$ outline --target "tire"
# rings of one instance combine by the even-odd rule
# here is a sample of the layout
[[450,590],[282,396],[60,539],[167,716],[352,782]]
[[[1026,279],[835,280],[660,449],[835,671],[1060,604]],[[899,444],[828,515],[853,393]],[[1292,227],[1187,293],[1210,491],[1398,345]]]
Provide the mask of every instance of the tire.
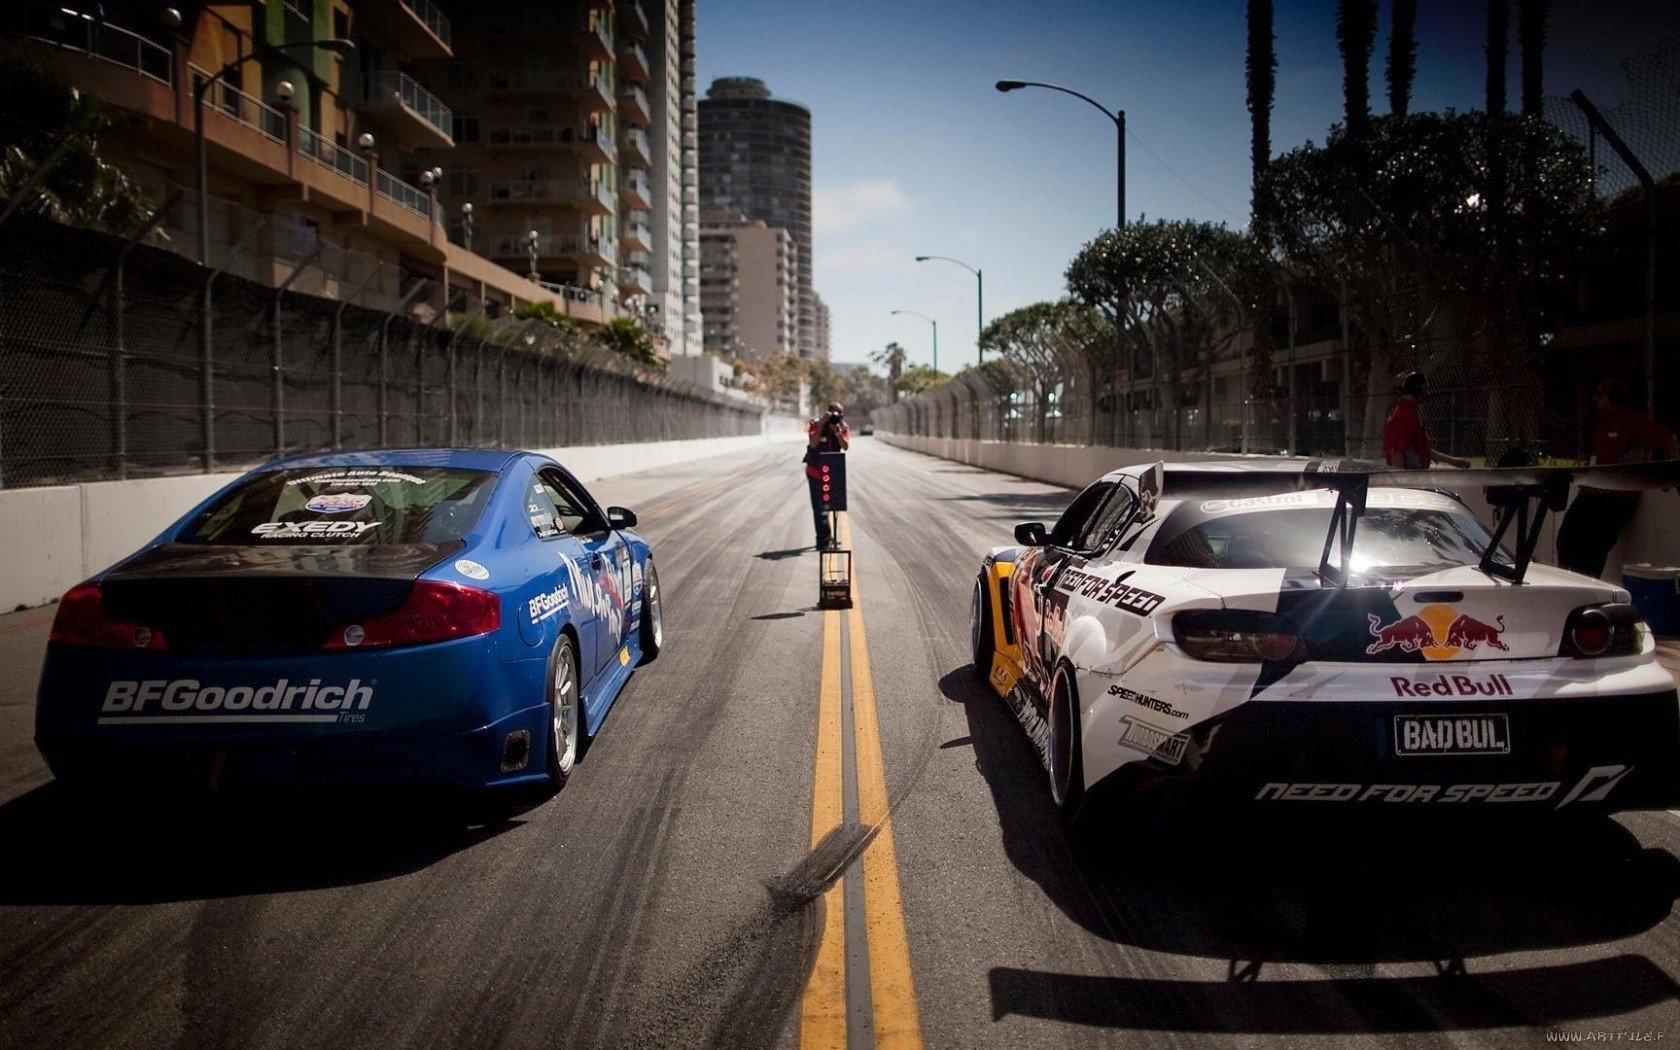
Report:
[[546,766],[550,789],[557,791],[564,786],[574,767],[582,747],[582,712],[578,666],[571,637],[562,634],[552,651],[549,663],[547,699],[549,710],[549,730],[546,751]]
[[658,657],[663,643],[662,602],[657,573],[651,555],[646,561],[644,573],[644,591],[639,629],[639,646],[642,654],[637,666],[649,664]]
[[989,680],[992,662],[995,652],[995,643],[993,621],[993,601],[988,575],[984,571],[976,578],[971,608],[971,660],[976,673],[982,680]]
[[1046,741],[1047,761],[1051,799],[1064,819],[1071,822],[1079,811],[1085,792],[1076,687],[1067,666],[1059,666],[1053,680],[1049,702],[1049,730]]

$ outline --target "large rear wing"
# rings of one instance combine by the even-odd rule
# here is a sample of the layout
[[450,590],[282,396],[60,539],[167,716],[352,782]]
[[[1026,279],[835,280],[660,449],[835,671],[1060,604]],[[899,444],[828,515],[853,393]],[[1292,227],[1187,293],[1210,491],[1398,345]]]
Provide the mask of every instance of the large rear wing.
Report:
[[[1200,496],[1261,496],[1320,489],[1333,490],[1337,495],[1318,570],[1320,577],[1346,587],[1358,518],[1365,513],[1367,493],[1372,486],[1449,490],[1482,488],[1498,519],[1494,533],[1479,563],[1480,571],[1521,584],[1531,561],[1547,511],[1562,511],[1573,483],[1626,492],[1680,488],[1680,460],[1590,467],[1530,467],[1455,469],[1395,469],[1363,460],[1269,463],[1162,464],[1162,495],[1173,499]],[[1512,565],[1497,560],[1501,544],[1514,527],[1515,551]],[[1330,562],[1333,549],[1339,553],[1339,565]]]

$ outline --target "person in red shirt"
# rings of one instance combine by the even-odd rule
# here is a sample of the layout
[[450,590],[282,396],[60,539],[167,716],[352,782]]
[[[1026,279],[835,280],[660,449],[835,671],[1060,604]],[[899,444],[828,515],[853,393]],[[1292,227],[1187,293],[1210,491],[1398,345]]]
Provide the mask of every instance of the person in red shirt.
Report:
[[[1641,497],[1637,491],[1609,490],[1583,485],[1565,514],[1558,533],[1558,565],[1569,570],[1596,577],[1602,573],[1609,554],[1636,511]],[[1680,445],[1674,433],[1630,406],[1630,392],[1627,383],[1613,378],[1600,381],[1594,394],[1596,417],[1589,465],[1606,465],[1680,458]]]
[[833,401],[827,407],[825,415],[809,420],[807,426],[808,443],[804,461],[815,526],[817,549],[829,547],[834,541],[828,518],[823,509],[821,487],[821,475],[815,457],[818,452],[843,452],[849,448],[849,425],[845,422],[843,405]]
[[1421,404],[1427,395],[1427,379],[1421,372],[1411,371],[1402,376],[1399,387],[1400,394],[1384,426],[1383,439],[1383,457],[1389,467],[1404,469],[1428,469],[1436,460],[1460,468],[1468,468],[1469,460],[1433,449],[1421,416]]

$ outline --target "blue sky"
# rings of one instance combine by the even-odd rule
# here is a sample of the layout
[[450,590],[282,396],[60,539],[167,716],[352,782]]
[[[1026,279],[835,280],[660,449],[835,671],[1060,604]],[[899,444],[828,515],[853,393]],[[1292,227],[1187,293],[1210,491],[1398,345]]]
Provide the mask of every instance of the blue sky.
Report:
[[[889,315],[892,309],[916,310],[940,319],[940,369],[951,372],[974,360],[975,308],[973,276],[949,264],[913,262],[915,254],[952,255],[986,271],[986,318],[1064,293],[1062,273],[1083,244],[1114,223],[1114,124],[1080,100],[1038,88],[998,94],[993,82],[1008,77],[1060,83],[1128,112],[1127,214],[1246,224],[1249,171],[1244,77],[1245,7],[1241,0],[1000,2],[993,0],[698,0],[700,92],[717,76],[752,75],[813,110],[815,283],[832,310],[833,360],[857,362],[894,339],[918,362],[928,361],[930,326],[919,318]],[[1616,59],[1680,32],[1680,3],[1556,0],[1547,55],[1547,94],[1582,88],[1596,99],[1613,103],[1622,88]],[[1322,136],[1341,114],[1340,68],[1333,31],[1334,1],[1275,4],[1279,74],[1272,132],[1274,154]],[[1420,0],[1414,109],[1479,108],[1483,94],[1483,5],[1475,0]],[[1387,0],[1371,69],[1373,109],[1384,110]],[[1517,59],[1513,45],[1510,96],[1515,106]]]

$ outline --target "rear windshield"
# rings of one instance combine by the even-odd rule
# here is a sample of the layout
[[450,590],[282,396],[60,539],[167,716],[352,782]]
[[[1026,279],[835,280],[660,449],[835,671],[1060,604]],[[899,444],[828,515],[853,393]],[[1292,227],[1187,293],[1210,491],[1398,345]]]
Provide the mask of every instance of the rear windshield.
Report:
[[[1312,570],[1318,568],[1332,514],[1331,507],[1226,514],[1191,523],[1182,529],[1173,528],[1174,521],[1165,522],[1146,558],[1149,563],[1198,568],[1276,568]],[[1491,537],[1478,521],[1465,510],[1371,507],[1359,518],[1349,568],[1354,574],[1390,574],[1478,563]],[[1332,547],[1331,563],[1339,564],[1339,549]],[[1496,560],[1508,562],[1502,551]]]
[[231,545],[399,545],[444,543],[462,539],[476,522],[493,488],[493,472],[433,467],[358,467],[286,470],[260,474],[244,482],[198,516],[181,537],[184,542]]

